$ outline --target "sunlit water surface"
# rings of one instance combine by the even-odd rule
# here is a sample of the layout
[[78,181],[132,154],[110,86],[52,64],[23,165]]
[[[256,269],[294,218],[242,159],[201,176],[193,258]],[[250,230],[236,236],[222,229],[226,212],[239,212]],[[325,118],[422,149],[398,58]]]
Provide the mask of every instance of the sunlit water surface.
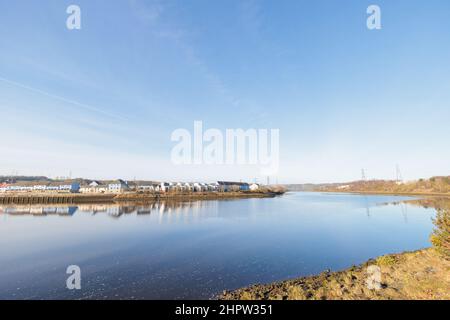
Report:
[[[380,255],[427,247],[435,210],[401,203],[407,197],[306,193],[289,193],[278,198],[160,203],[145,206],[89,205],[74,207],[0,207],[0,299],[189,299],[208,299],[227,289],[233,289],[257,283],[264,283],[318,273],[326,269],[339,270]],[[67,290],[66,285],[68,265],[78,265],[81,269],[81,290]]]

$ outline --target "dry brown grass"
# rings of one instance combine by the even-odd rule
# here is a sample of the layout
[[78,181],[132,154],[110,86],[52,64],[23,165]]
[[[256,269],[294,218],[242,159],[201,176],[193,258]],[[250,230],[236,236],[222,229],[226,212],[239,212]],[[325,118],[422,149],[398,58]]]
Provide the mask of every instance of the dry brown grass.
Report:
[[[351,268],[343,271],[331,273],[323,273],[319,275],[265,285],[258,285],[225,293],[219,298],[227,300],[251,299],[258,300],[262,299],[307,300],[318,300],[322,299],[333,300],[339,300],[343,299],[350,300],[372,299],[376,300],[395,299],[435,299],[450,300],[450,262],[437,253],[433,248],[413,252],[384,256],[366,263],[360,266]],[[367,277],[367,268],[372,265],[378,265],[381,270],[381,290],[369,289],[366,283]]]

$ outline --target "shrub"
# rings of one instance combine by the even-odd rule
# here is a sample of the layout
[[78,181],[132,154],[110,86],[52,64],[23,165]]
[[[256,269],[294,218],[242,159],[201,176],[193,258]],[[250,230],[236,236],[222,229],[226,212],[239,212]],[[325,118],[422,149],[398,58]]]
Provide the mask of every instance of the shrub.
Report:
[[255,297],[251,292],[245,291],[243,292],[242,292],[240,296],[240,300],[255,300]]
[[436,217],[433,221],[435,227],[431,236],[430,240],[436,250],[441,254],[447,259],[450,259],[450,211],[447,207],[446,209],[439,209],[437,212]]
[[382,266],[389,266],[394,265],[396,261],[394,257],[389,255],[385,255],[385,256],[378,257],[376,260],[377,265]]
[[306,300],[306,296],[304,292],[300,286],[296,285],[291,285],[293,286],[289,286],[287,290],[288,292],[288,299],[291,300]]

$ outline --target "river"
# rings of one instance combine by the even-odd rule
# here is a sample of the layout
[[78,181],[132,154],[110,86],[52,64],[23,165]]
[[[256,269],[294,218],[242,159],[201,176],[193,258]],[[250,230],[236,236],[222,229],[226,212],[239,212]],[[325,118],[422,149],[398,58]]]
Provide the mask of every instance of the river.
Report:
[[[75,207],[9,206],[0,207],[0,299],[209,299],[223,291],[259,283],[265,283],[318,273],[327,269],[340,270],[384,254],[420,249],[430,245],[428,239],[433,227],[432,220],[436,210],[402,202],[413,198],[406,197],[317,193],[288,193],[275,198],[180,202],[163,202],[146,205],[83,205]],[[81,290],[67,290],[66,285],[66,270],[69,265],[79,266],[81,271]]]

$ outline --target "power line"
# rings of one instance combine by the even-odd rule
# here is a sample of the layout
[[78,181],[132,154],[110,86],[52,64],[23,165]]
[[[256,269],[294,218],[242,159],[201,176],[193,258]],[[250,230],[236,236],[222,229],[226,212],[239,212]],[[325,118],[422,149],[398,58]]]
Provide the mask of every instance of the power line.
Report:
[[397,182],[401,182],[403,180],[402,175],[400,169],[400,167],[397,163],[396,168],[396,180]]

